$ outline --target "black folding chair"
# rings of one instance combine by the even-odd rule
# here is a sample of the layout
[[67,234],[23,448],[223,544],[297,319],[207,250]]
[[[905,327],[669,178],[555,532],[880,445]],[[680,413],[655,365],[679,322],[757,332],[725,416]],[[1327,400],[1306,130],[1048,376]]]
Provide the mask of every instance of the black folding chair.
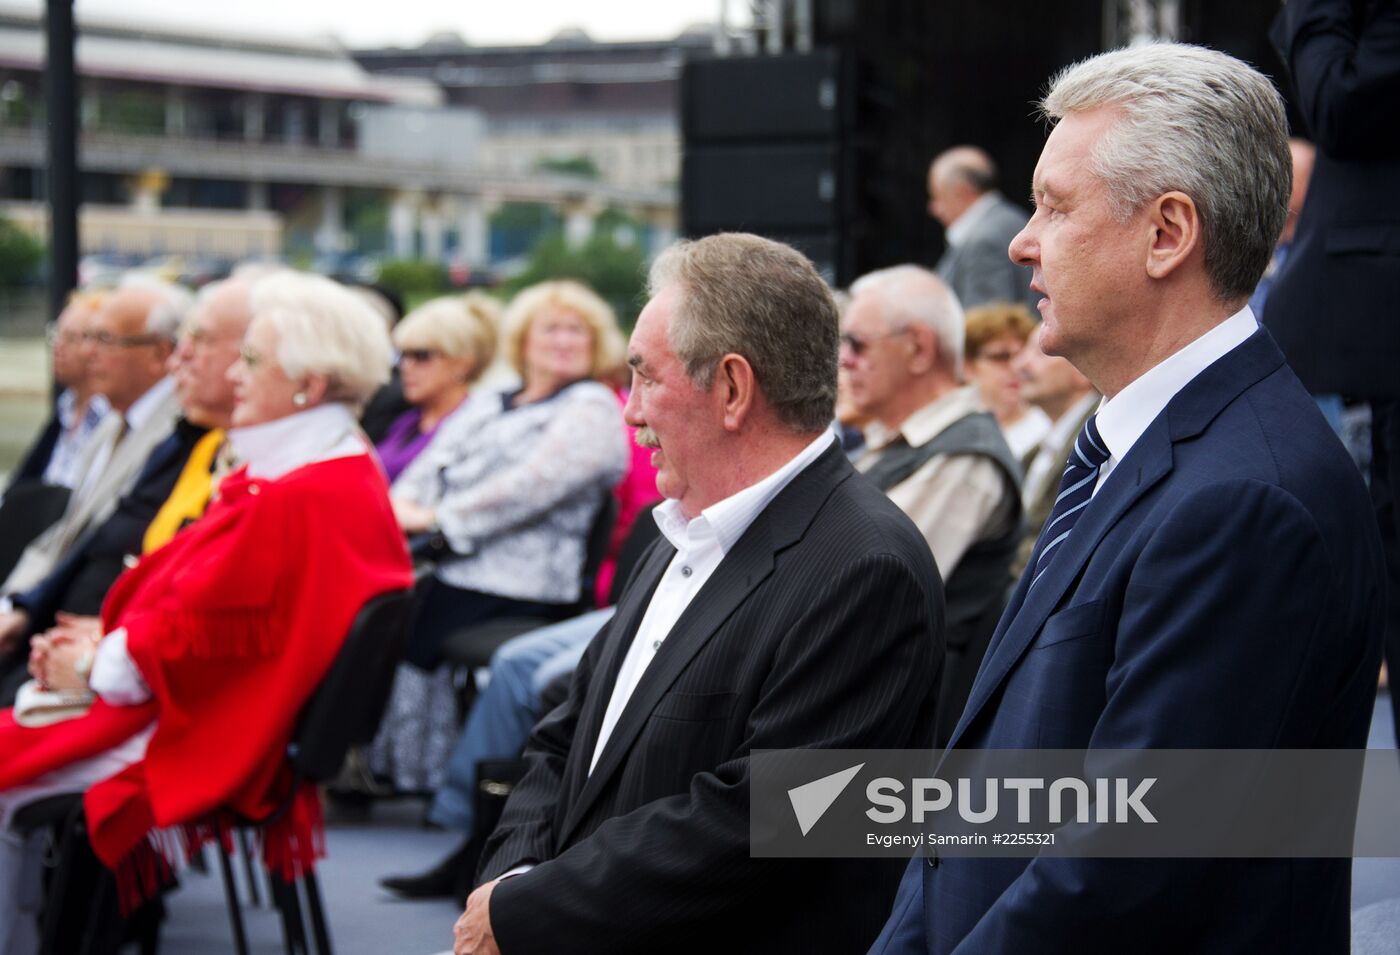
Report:
[[[477,763],[477,787],[474,796],[474,843],[484,845],[496,826],[510,793],[526,771],[526,763],[522,758],[483,760]],[[659,533],[651,507],[638,514],[620,549],[615,574],[610,587],[607,604],[615,606],[630,575]],[[545,715],[565,701],[574,675],[571,671],[557,675],[540,693],[540,712]]]
[[[512,638],[558,621],[537,617],[505,617],[464,628],[450,635],[444,643],[443,658],[455,667],[465,668],[468,672],[488,664],[496,649]],[[581,576],[581,590],[578,604],[560,619],[564,619],[594,609],[594,591],[598,571],[606,554],[617,516],[617,500],[610,492],[596,513],[587,538]]]
[[39,830],[48,830],[49,845],[45,862],[45,903],[39,922],[39,955],[115,955],[124,946],[136,942],[142,955],[158,955],[160,925],[165,909],[159,895],[124,917],[119,909],[115,876],[97,859],[88,840],[81,793],[62,793],[37,800],[17,810],[10,825],[17,835],[26,839]]
[[[368,601],[358,614],[333,665],[303,709],[286,756],[294,778],[285,803],[266,819],[250,820],[228,811],[216,814],[215,822],[240,830],[255,830],[275,823],[289,811],[300,787],[306,782],[323,783],[336,776],[350,748],[371,742],[389,697],[396,666],[404,651],[413,607],[413,591],[403,590],[382,594]],[[304,895],[316,953],[330,955],[332,951],[319,885],[313,872],[307,871],[295,882],[284,881],[279,873],[269,873],[272,899],[281,913],[285,949],[288,954],[311,953],[299,895]],[[220,850],[219,859],[235,947],[239,955],[248,955],[247,943],[228,855]]]

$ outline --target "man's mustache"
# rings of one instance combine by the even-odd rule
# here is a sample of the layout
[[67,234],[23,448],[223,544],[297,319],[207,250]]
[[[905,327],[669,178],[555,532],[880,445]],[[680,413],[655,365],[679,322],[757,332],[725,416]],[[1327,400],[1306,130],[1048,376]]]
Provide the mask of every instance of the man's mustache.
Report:
[[635,440],[638,445],[644,448],[655,449],[660,449],[660,443],[654,431],[645,425],[637,429],[635,433]]

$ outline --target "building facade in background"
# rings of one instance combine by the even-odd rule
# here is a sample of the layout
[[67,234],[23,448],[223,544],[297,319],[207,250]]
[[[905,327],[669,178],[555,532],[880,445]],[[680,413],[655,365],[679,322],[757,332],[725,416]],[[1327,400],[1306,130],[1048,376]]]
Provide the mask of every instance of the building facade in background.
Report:
[[[668,44],[594,44],[574,35],[537,48],[481,49],[432,42],[414,51],[350,53],[332,41],[243,37],[80,18],[77,58],[80,81],[83,255],[117,262],[161,255],[220,261],[273,256],[307,260],[326,271],[354,271],[362,257],[418,258],[482,269],[492,263],[492,220],[511,203],[542,207],[576,239],[586,238],[602,211],[617,208],[650,227],[642,238],[663,241],[673,234],[679,141],[674,99],[680,52],[687,38]],[[43,25],[38,14],[0,7],[0,212],[37,231],[45,227]]]

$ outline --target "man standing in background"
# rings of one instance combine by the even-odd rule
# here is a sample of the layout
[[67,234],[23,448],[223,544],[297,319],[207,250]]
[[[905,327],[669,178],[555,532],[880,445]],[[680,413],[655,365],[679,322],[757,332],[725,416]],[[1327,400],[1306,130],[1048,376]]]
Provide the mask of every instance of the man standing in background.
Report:
[[929,213],[944,226],[947,248],[937,265],[937,273],[950,286],[964,310],[989,302],[1026,302],[1033,307],[1034,300],[1029,291],[1030,271],[1011,262],[1007,256],[1007,245],[1025,224],[1028,214],[997,191],[997,169],[991,157],[979,147],[956,146],[940,154],[931,165],[928,179]]

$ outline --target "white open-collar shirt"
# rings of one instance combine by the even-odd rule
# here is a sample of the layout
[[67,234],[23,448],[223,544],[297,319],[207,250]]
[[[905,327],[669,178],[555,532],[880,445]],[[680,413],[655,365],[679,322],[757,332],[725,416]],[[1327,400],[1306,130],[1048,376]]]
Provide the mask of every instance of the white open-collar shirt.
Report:
[[655,508],[653,515],[662,534],[677,550],[658,584],[619,671],[592,756],[588,772],[592,773],[631,696],[674,625],[723,559],[757,517],[787,485],[818,458],[836,438],[829,428],[779,469],[758,482],[706,508],[696,517],[687,521],[677,501],[667,500]]

